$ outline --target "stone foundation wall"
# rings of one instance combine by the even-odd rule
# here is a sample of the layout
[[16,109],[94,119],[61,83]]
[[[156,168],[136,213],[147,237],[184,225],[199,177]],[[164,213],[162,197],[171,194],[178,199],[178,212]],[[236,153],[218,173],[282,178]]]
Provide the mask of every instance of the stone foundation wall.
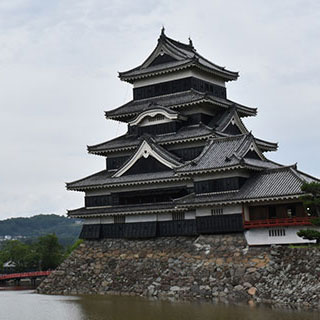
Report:
[[272,247],[248,248],[243,234],[219,235],[201,236],[197,238],[186,237],[166,238],[158,238],[147,240],[136,240],[114,239],[95,241],[87,241],[80,245],[61,266],[45,280],[41,284],[37,289],[39,293],[54,294],[118,294],[152,296],[162,298],[191,299],[204,299],[216,302],[235,303],[241,302],[250,304],[261,303],[297,308],[319,308],[320,296],[320,250],[314,249],[291,249],[287,247]]

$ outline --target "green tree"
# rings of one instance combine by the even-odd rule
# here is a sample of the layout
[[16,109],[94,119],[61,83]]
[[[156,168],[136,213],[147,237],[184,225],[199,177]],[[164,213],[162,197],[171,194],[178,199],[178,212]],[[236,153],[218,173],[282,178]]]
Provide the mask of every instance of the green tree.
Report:
[[306,193],[301,197],[301,199],[305,207],[309,213],[313,216],[315,216],[320,217],[320,183],[316,182],[312,182],[310,183],[304,183],[301,188],[301,190]]
[[[309,183],[302,184],[301,190],[307,193],[301,196],[304,206],[309,214],[312,216],[318,217],[311,220],[312,225],[316,226],[320,226],[320,183],[314,182]],[[320,232],[316,230],[312,229],[307,229],[305,230],[301,230],[296,234],[300,237],[307,240],[316,240],[316,244],[320,244]]]
[[70,255],[73,251],[79,247],[79,245],[83,243],[83,240],[81,239],[77,239],[73,244],[73,245],[67,247],[66,250],[66,257]]
[[56,235],[54,234],[49,234],[44,236],[39,237],[36,243],[36,249],[39,259],[39,265],[41,270],[45,270],[54,269],[63,261],[64,255],[63,247],[60,244]]
[[16,264],[15,271],[19,271],[17,272],[23,271],[31,267],[29,264],[31,262],[29,258],[26,257],[30,256],[30,246],[27,245],[17,240],[13,240],[11,241],[7,241],[4,245],[1,251],[1,264],[6,263],[4,262],[10,261],[14,262]]

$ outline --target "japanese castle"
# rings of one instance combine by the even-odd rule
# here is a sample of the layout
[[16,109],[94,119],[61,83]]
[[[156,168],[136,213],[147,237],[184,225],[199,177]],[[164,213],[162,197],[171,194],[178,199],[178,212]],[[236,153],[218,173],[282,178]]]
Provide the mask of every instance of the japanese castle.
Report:
[[226,82],[237,80],[239,75],[206,59],[197,52],[191,40],[186,44],[167,37],[163,28],[155,49],[141,65],[128,71],[119,73],[119,78],[133,85],[133,100],[104,114],[107,119],[124,122],[128,125],[127,133],[114,139],[88,147],[88,153],[106,157],[106,168],[87,177],[67,184],[67,189],[85,192],[84,207],[68,211],[69,216],[83,219],[84,223],[80,238],[87,239],[120,238],[135,239],[176,236],[189,236],[243,232],[249,245],[306,242],[295,234],[298,231],[311,223],[300,199],[302,183],[319,180],[297,170],[296,165],[286,166],[268,160],[264,153],[277,150],[277,144],[253,136],[243,123],[242,118],[255,116],[258,110],[227,99]]

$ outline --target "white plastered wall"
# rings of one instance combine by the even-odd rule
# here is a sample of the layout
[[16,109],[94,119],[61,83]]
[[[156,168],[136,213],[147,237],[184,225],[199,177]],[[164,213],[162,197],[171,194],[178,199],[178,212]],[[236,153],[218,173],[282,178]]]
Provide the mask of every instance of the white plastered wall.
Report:
[[188,220],[195,219],[196,217],[196,212],[195,210],[193,211],[189,211],[185,212],[185,219]]
[[[245,231],[245,235],[248,245],[254,246],[257,245],[285,244],[294,244],[309,243],[313,243],[316,241],[305,240],[302,238],[297,236],[297,231],[310,228],[310,227],[299,226],[295,226],[293,227],[286,227],[264,228],[260,228],[252,229]],[[273,230],[273,236],[269,234],[269,230]],[[314,229],[320,231],[320,228],[311,228]],[[282,234],[275,237],[274,234]],[[281,232],[276,232],[279,230]]]
[[159,213],[158,216],[158,221],[171,221],[172,219],[172,214],[170,213]]
[[83,223],[84,224],[107,224],[114,223],[114,221],[113,216],[109,216],[111,217],[104,217],[98,218],[100,217],[94,218],[86,218]]
[[157,215],[155,214],[147,214],[143,215],[127,215],[125,218],[125,222],[127,223],[144,222],[152,222],[157,221]]

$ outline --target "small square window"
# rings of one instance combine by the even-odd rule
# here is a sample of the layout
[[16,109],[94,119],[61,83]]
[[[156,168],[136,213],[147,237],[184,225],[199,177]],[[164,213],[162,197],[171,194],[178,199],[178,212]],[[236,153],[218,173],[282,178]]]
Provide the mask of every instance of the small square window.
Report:
[[116,215],[118,216],[114,216],[114,223],[116,224],[125,223],[125,216],[123,215]]

